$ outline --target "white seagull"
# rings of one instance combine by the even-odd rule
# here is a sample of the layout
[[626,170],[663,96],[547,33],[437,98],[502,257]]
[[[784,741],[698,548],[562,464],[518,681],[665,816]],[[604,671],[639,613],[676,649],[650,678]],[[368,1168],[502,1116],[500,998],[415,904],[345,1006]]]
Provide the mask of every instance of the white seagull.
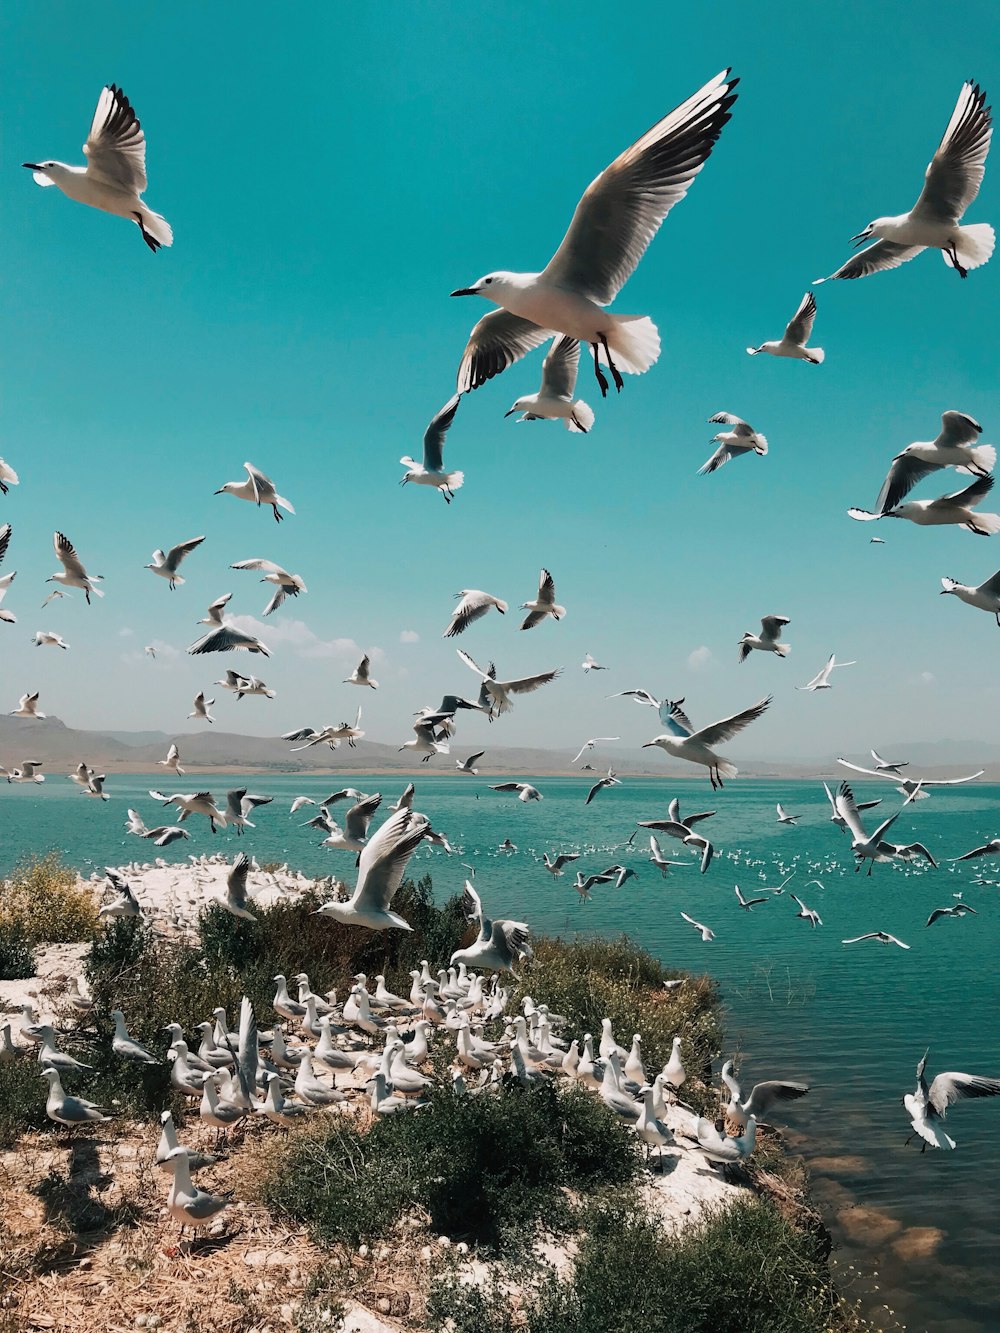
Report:
[[470,881],[466,879],[462,900],[462,906],[467,918],[479,922],[479,935],[469,947],[453,952],[450,959],[451,967],[463,963],[471,968],[513,972],[515,963],[533,958],[533,952],[528,942],[530,928],[526,923],[505,919],[494,921],[484,915],[481,899]]
[[712,443],[717,444],[718,448],[698,470],[698,475],[705,475],[715,472],[730,461],[751,452],[755,452],[758,456],[765,456],[768,451],[768,444],[765,436],[752,428],[749,424],[733,414],[720,412],[708,418],[709,423],[729,425],[734,429],[728,432],[719,432],[713,438]]
[[456,767],[460,772],[471,775],[478,775],[479,769],[475,766],[482,757],[486,750],[469,755],[464,761],[456,760]]
[[[11,525],[7,523],[0,527],[0,564],[6,556],[12,532]],[[0,577],[0,602],[1,604],[7,591],[16,576],[16,570]],[[5,610],[0,605],[0,621],[8,623],[16,623],[16,617],[12,612]]]
[[297,596],[308,591],[301,576],[287,572],[279,565],[266,559],[254,558],[232,564],[230,568],[236,570],[265,571],[262,580],[275,586],[275,590],[262,615],[267,616],[280,607],[288,596]]
[[976,445],[983,427],[968,414],[949,409],[941,415],[942,428],[937,437],[930,441],[915,441],[894,457],[876,503],[877,513],[885,513],[894,508],[919,481],[934,472],[949,467],[973,476],[985,476],[990,474],[996,463],[996,449],[990,445]]
[[873,512],[855,507],[848,508],[849,516],[859,521],[871,521],[889,517],[908,520],[920,526],[959,525],[977,535],[990,536],[1000,531],[1000,514],[975,512],[975,507],[993,490],[994,478],[990,475],[976,478],[966,489],[929,500],[907,501],[880,512]]
[[42,766],[43,761],[37,760],[31,761],[22,761],[20,767],[8,770],[0,766],[0,773],[4,774],[8,783],[16,783],[27,782],[40,784],[45,782],[45,776],[34,771]]
[[348,925],[360,925],[376,930],[394,928],[413,930],[407,921],[390,910],[391,901],[402,880],[408,861],[422,841],[427,828],[427,818],[404,807],[386,820],[368,842],[360,854],[357,885],[349,902],[327,902],[317,912]]
[[575,763],[587,752],[593,750],[597,744],[604,742],[612,742],[620,740],[620,737],[595,737],[587,740],[570,762]]
[[119,87],[113,84],[102,89],[87,140],[82,149],[88,160],[85,167],[67,165],[58,161],[28,162],[21,165],[32,171],[37,184],[44,187],[55,185],[69,198],[100,210],[134,221],[139,227],[144,242],[154,253],[162,246],[172,246],[173,233],[165,219],[148,208],[141,198],[148,185],[145,164],[145,136],[129,100]]
[[776,804],[777,822],[781,824],[795,825],[800,816],[787,814],[780,803]]
[[191,814],[200,814],[209,819],[212,833],[216,833],[216,827],[226,828],[226,816],[218,809],[210,792],[206,791],[190,794],[176,793],[168,796],[151,789],[148,794],[154,799],[161,801],[164,806],[174,803],[180,812],[179,820],[182,824]]
[[208,713],[208,707],[215,705],[215,699],[207,700],[204,691],[200,691],[195,697],[193,703],[193,711],[187,715],[188,719],[193,718],[203,720],[210,723],[214,723],[215,719]]
[[982,181],[992,133],[991,109],[985,105],[985,93],[972,81],[963,85],[943,138],[925,172],[925,181],[917,202],[907,214],[875,218],[853,239],[858,245],[873,237],[878,239],[831,274],[829,279],[852,279],[899,266],[927,248],[940,248],[944,261],[964,278],[969,270],[985,264],[994,252],[995,235],[990,224],[959,225],[965,212],[977,196]]
[[72,544],[65,535],[57,531],[54,535],[54,546],[57,557],[63,566],[63,571],[55,574],[45,581],[58,583],[63,586],[74,587],[84,590],[87,603],[90,604],[91,594],[100,597],[104,596],[104,592],[93,585],[97,582],[103,581],[103,576],[95,575],[89,576]]
[[767,897],[763,896],[747,899],[743,894],[739,886],[734,884],[734,891],[739,907],[748,912],[752,911],[754,906],[769,901]]
[[889,773],[899,777],[899,770],[904,767],[908,767],[908,761],[886,761],[872,748],[870,752],[875,765],[876,770],[881,773]]
[[217,627],[224,624],[223,609],[231,599],[233,594],[229,593],[222,596],[208,606],[206,616],[196,623]]
[[252,675],[246,676],[230,669],[225,672],[224,677],[212,682],[232,691],[238,701],[246,695],[252,696],[256,695],[272,699],[276,698],[276,692],[267,686],[263,680]]
[[593,410],[582,400],[574,398],[579,362],[579,342],[562,334],[553,341],[543,361],[542,380],[538,393],[519,397],[504,416],[508,417],[517,412],[523,413],[519,421],[530,421],[542,419],[563,420],[567,430],[576,433],[588,433],[595,421]]
[[816,302],[812,292],[807,292],[780,340],[765,341],[759,347],[746,347],[747,354],[754,355],[764,353],[774,356],[804,360],[812,364],[821,364],[826,357],[823,348],[811,348],[806,345],[812,333],[816,315]]
[[454,637],[463,632],[467,627],[487,614],[492,606],[501,614],[505,614],[508,608],[508,603],[484,591],[475,589],[464,589],[454,595],[459,602],[442,637]]
[[598,671],[607,670],[608,668],[598,663],[589,652],[586,652],[584,661],[581,665],[582,670],[586,673],[593,671]]
[[595,373],[603,396],[608,387],[600,362],[609,366],[617,388],[622,388],[621,372],[644,373],[659,358],[660,342],[656,327],[648,317],[613,314],[605,310],[635,269],[671,207],[683,198],[710,154],[735,101],[735,84],[727,69],[657,123],[603,171],[586,189],[560,247],[541,273],[491,272],[469,287],[456,289],[452,296],[483,296],[502,308],[483,317],[472,330],[458,371],[457,392],[473,390],[558,332],[587,344],[593,349]]
[[[881,778],[897,783],[896,789],[900,794],[916,800],[928,799],[931,793],[926,788],[939,786],[962,785],[983,776],[985,770],[980,770],[973,774],[957,778],[945,779],[915,778],[901,778],[897,768],[908,766],[904,763],[896,766],[868,769],[852,763],[842,758],[838,758],[838,763],[868,777]],[[858,809],[866,809],[866,805],[859,805]],[[872,802],[868,805],[875,805],[879,802]]]
[[215,495],[226,493],[255,504],[259,507],[265,505],[272,507],[275,520],[280,522],[283,517],[279,511],[279,506],[290,513],[295,514],[293,506],[276,492],[273,482],[249,462],[245,462],[243,466],[248,474],[247,480],[229,482],[214,492]]
[[225,896],[216,899],[219,905],[236,917],[255,922],[259,919],[249,911],[247,905],[248,900],[247,879],[250,867],[250,860],[242,851],[236,858],[227,875]]
[[257,807],[271,803],[274,798],[269,796],[262,796],[248,793],[246,788],[228,790],[226,816],[227,826],[235,829],[238,836],[242,835],[244,828],[256,828],[255,824],[250,821],[249,816]]
[[542,794],[531,784],[511,781],[495,785],[491,785],[489,789],[502,793],[516,793],[520,801],[526,803],[543,799]]
[[846,945],[861,942],[866,940],[873,939],[883,944],[893,944],[905,950],[910,950],[910,946],[887,932],[881,930],[866,933],[860,936],[842,940],[842,943]]
[[925,928],[930,926],[943,917],[961,917],[967,914],[976,914],[976,909],[963,902],[957,902],[954,906],[933,909],[925,924]]
[[174,546],[166,554],[161,548],[152,552],[152,562],[144,567],[169,580],[169,589],[174,590],[176,586],[186,581],[178,573],[178,568],[184,557],[196,548],[206,539],[203,535]]
[[53,632],[37,631],[32,640],[36,646],[54,646],[65,650],[70,647],[62,638],[59,634]]
[[372,679],[369,674],[370,662],[370,657],[366,654],[361,660],[358,666],[352,671],[351,675],[342,682],[374,689],[378,689],[378,681]]
[[[836,798],[836,807],[852,836],[852,850],[857,860],[856,872],[860,870],[862,862],[867,858],[870,862],[868,874],[870,876],[876,861],[887,862],[900,853],[896,845],[882,841],[882,836],[895,821],[915,796],[907,796],[899,810],[880,824],[870,837],[862,825],[852,789],[845,781],[840,786]],[[918,849],[930,860],[930,854],[918,844],[911,844],[912,849]]]
[[770,695],[742,712],[695,731],[681,707],[683,699],[661,707],[661,719],[669,729],[669,734],[663,734],[644,744],[641,748],[659,747],[672,757],[699,764],[708,768],[712,789],[723,786],[723,779],[736,777],[738,770],[735,765],[716,754],[712,747],[732,739],[754,721],[761,717],[772,700]]
[[536,600],[521,604],[520,609],[528,610],[529,614],[520,626],[520,630],[527,630],[538,625],[548,616],[558,620],[565,616],[566,608],[555,603],[555,589],[554,580],[550,572],[543,568],[540,573],[538,594]]
[[0,457],[0,493],[6,495],[9,491],[9,486],[19,484],[19,479],[18,475],[10,465],[6,463],[4,459]]
[[792,901],[796,903],[799,909],[795,916],[808,921],[813,928],[824,925],[818,911],[808,908],[803,901],[793,894],[790,894]]
[[941,595],[950,594],[954,595],[967,604],[992,614],[1000,627],[1000,570],[979,585],[965,585],[947,576],[941,579],[942,586]]
[[270,651],[264,643],[255,636],[240,629],[233,622],[223,621],[215,628],[210,630],[187,649],[188,654],[199,655],[208,653],[240,650],[270,656]]
[[715,933],[708,927],[698,922],[686,913],[682,911],[680,915],[686,922],[700,932],[702,941],[707,942],[715,939]]
[[612,787],[616,785],[622,785],[620,780],[616,775],[613,769],[609,768],[606,777],[600,779],[591,787],[584,804],[589,805],[601,790]]
[[580,854],[576,853],[557,853],[554,858],[550,858],[549,853],[543,853],[543,863],[553,877],[562,877],[563,873],[563,866],[579,859]]
[[829,678],[834,669],[857,664],[856,661],[844,662],[837,662],[834,654],[832,654],[820,672],[809,681],[806,685],[796,688],[796,690],[814,692],[820,690],[833,688]]
[[925,1052],[916,1069],[917,1086],[914,1092],[904,1095],[903,1104],[910,1117],[914,1132],[924,1140],[931,1148],[954,1149],[957,1143],[943,1130],[943,1123],[949,1106],[960,1100],[1000,1095],[1000,1080],[957,1072],[945,1072],[938,1074],[928,1086],[925,1076],[926,1059],[929,1052]]
[[456,393],[432,418],[424,434],[422,462],[418,462],[409,456],[402,456],[399,462],[408,469],[400,482],[400,486],[410,482],[437,488],[449,505],[454,498],[454,493],[464,484],[464,473],[460,471],[445,472],[443,465],[443,449],[446,436],[454,420],[462,393]]
[[39,691],[32,693],[26,693],[21,696],[16,709],[11,711],[9,715],[28,718],[45,719],[47,715],[38,710]]
[[164,766],[169,768],[179,775],[183,775],[185,771],[181,766],[180,761],[179,749],[175,743],[171,743],[168,749],[166,758],[155,762],[160,766]]
[[457,649],[460,659],[481,679],[480,704],[489,704],[491,715],[498,716],[514,708],[510,695],[532,692],[556,679],[563,669],[559,668],[530,677],[501,682],[496,679],[495,668],[492,663],[485,673],[463,649]]
[[782,628],[791,622],[787,616],[769,615],[761,619],[761,632],[758,636],[748,631],[744,633],[739,643],[739,663],[744,662],[752,650],[756,650],[773,653],[781,657],[786,657],[790,651],[790,645],[780,642]]

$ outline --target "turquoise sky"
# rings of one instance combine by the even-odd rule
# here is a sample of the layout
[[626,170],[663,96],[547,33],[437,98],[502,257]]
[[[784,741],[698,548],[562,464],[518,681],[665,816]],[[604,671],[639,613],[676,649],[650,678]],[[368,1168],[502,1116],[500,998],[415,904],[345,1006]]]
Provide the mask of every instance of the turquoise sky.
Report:
[[[836,268],[869,218],[909,208],[965,77],[1000,97],[993,6],[969,3],[954,24],[933,4],[669,7],[544,4],[278,7],[249,2],[240,6],[7,4],[0,13],[6,74],[0,85],[5,187],[0,194],[4,280],[0,450],[23,480],[0,504],[15,533],[4,571],[19,571],[6,603],[19,623],[0,627],[0,708],[38,687],[44,710],[78,727],[190,730],[191,697],[241,657],[187,658],[207,602],[230,590],[235,613],[260,616],[266,588],[228,564],[261,555],[303,575],[310,592],[266,622],[273,658],[259,667],[277,701],[216,696],[219,728],[266,733],[342,720],[362,701],[370,737],[402,744],[414,709],[477,684],[442,635],[458,587],[482,587],[516,604],[534,595],[540,565],[551,567],[568,618],[521,635],[514,615],[482,621],[457,642],[508,677],[564,665],[565,676],[491,729],[478,717],[460,730],[455,753],[492,744],[575,745],[597,733],[640,743],[659,731],[652,714],[603,695],[636,685],[686,701],[697,725],[776,693],[774,708],[733,753],[824,754],[947,736],[1000,740],[1000,632],[989,617],[938,595],[942,574],[976,584],[1000,567],[1000,541],[885,522],[876,530],[846,518],[848,505],[872,506],[891,456],[913,439],[933,437],[941,410],[958,407],[999,435],[996,317],[1000,260],[960,281],[934,254],[870,280],[819,287],[815,342],[828,352],[823,367],[746,357],[745,346],[779,334],[812,278]],[[432,491],[398,487],[400,454],[418,452],[425,423],[450,394],[466,334],[486,305],[447,294],[493,268],[541,268],[591,178],[656,120],[728,64],[741,76],[740,99],[705,170],[665,224],[615,308],[653,316],[664,344],[658,365],[603,404],[588,370],[579,389],[598,414],[589,437],[502,417],[515,397],[538,388],[539,353],[463,401],[445,453],[467,482],[450,509]],[[172,222],[176,245],[152,256],[133,227],[37,188],[19,163],[49,157],[77,163],[99,92],[111,80],[126,89],[148,133],[149,204]],[[55,527],[67,532],[90,569],[105,575],[106,600],[88,608],[79,595],[41,610]],[[738,413],[767,434],[772,451],[699,478],[718,409]],[[298,511],[284,523],[213,490],[240,475],[246,458],[270,474]],[[735,659],[740,634],[769,612],[791,615],[791,659]],[[143,568],[153,548],[205,533],[176,594]],[[795,693],[832,652],[858,661],[826,696]],[[999,164],[993,161],[968,220],[1000,222]],[[378,694],[339,684],[361,652],[375,649]],[[35,629],[62,632],[72,651],[33,648]],[[588,679],[578,668],[586,650],[613,669]],[[923,483],[920,496],[956,489],[953,475]]]

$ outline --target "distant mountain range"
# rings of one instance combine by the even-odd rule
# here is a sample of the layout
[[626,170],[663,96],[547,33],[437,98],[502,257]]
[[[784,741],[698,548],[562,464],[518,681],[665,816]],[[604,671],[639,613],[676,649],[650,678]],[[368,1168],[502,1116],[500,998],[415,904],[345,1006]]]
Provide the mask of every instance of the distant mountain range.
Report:
[[[0,763],[12,768],[26,758],[69,770],[82,760],[103,772],[153,772],[173,739],[178,741],[183,767],[192,771],[231,770],[242,772],[302,772],[343,771],[455,772],[455,757],[464,758],[475,746],[453,746],[453,755],[432,760],[426,767],[414,762],[412,754],[384,744],[363,740],[354,751],[345,745],[335,752],[322,745],[293,754],[280,737],[254,737],[212,730],[178,737],[158,731],[88,731],[69,728],[56,716],[40,721],[4,716],[0,718]],[[949,777],[985,769],[985,780],[1000,780],[1000,746],[982,741],[912,742],[891,747],[890,759],[899,756],[909,760],[908,774]],[[487,745],[483,775],[506,774],[548,775],[580,771],[582,764],[571,764],[576,751]],[[693,766],[670,761],[663,754],[626,750],[610,746],[590,758],[596,772],[603,773],[610,762],[620,774],[655,776],[696,776]],[[740,760],[741,776],[798,778],[844,776],[848,773],[831,759],[780,758],[775,760]],[[847,754],[855,763],[866,764],[867,755]]]

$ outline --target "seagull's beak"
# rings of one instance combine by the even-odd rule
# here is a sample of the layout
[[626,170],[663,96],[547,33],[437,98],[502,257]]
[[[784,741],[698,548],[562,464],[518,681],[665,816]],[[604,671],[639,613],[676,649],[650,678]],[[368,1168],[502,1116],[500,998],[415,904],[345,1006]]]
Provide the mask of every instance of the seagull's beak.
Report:
[[220,489],[215,491],[214,494],[217,495],[223,493],[224,493],[224,488],[220,488]]
[[34,171],[39,171],[43,168],[38,164],[27,162],[22,164],[22,167]]
[[450,294],[452,297],[477,295],[479,293],[473,288],[463,288],[454,290]]
[[513,407],[504,414],[505,419],[514,413],[517,409]]
[[641,747],[642,748],[650,748],[654,745],[653,741],[648,743],[644,743]]
[[855,247],[858,248],[870,239],[871,233],[867,228],[866,230],[852,237],[851,240]]

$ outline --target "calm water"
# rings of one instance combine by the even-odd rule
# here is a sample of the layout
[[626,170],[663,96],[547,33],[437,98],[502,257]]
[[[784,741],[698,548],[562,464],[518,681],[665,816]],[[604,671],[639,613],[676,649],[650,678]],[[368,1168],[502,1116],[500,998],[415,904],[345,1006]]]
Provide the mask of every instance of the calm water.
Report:
[[[486,780],[428,775],[417,778],[417,805],[450,837],[459,857],[422,848],[412,868],[433,874],[438,900],[462,887],[464,860],[474,864],[488,912],[526,919],[538,933],[624,931],[671,965],[709,972],[719,979],[727,1006],[729,1047],[743,1052],[745,1081],[782,1076],[809,1081],[814,1091],[787,1112],[793,1142],[814,1164],[816,1188],[840,1247],[839,1258],[878,1272],[878,1295],[912,1328],[948,1333],[1000,1328],[1000,1136],[996,1103],[971,1101],[953,1109],[950,1126],[958,1151],[924,1153],[904,1145],[909,1126],[899,1098],[913,1086],[915,1062],[930,1045],[929,1067],[999,1075],[1000,915],[997,884],[975,885],[977,877],[1000,882],[1000,863],[989,859],[928,869],[877,866],[872,878],[854,874],[848,840],[829,822],[827,802],[820,783],[736,782],[713,799],[707,784],[629,780],[584,807],[588,778],[538,778],[544,801],[529,806],[487,790]],[[163,775],[111,777],[111,801],[102,806],[51,776],[44,787],[6,786],[0,792],[0,874],[24,852],[57,849],[80,870],[152,855],[153,849],[122,832],[126,805],[136,806],[151,827],[162,818],[146,789],[163,783]],[[277,798],[257,814],[258,828],[239,841],[262,860],[284,860],[307,873],[353,873],[350,856],[317,847],[320,838],[287,814],[295,794],[321,798],[344,784],[383,792],[393,801],[406,779],[339,774],[334,779],[276,775],[251,779],[250,789]],[[907,808],[890,835],[900,842],[919,837],[942,862],[1000,834],[1000,787],[982,785],[941,793]],[[713,808],[719,812],[706,828],[716,844],[717,858],[706,877],[685,866],[664,882],[639,849],[616,850],[640,820],[662,816],[670,796],[679,795],[684,813]],[[537,861],[545,850],[580,851],[585,872],[622,859],[641,873],[620,892],[596,889],[593,902],[579,905],[568,875],[554,881]],[[826,923],[813,931],[785,894],[748,914],[737,909],[733,890],[774,886],[794,869],[791,886]],[[166,860],[184,860],[189,852],[235,849],[236,837],[210,834],[204,820],[192,820],[193,839],[162,850]],[[932,1258],[903,1258],[901,1238],[912,1227],[940,1227],[945,1238]],[[844,948],[840,940],[874,929],[888,930],[912,946],[909,952],[872,942]],[[952,905],[958,892],[978,915],[923,926],[933,907]],[[715,929],[718,938],[707,945],[678,917],[681,909]],[[866,797],[882,794],[887,815],[900,801],[888,784],[860,787]],[[776,825],[777,800],[802,819],[797,828]],[[661,840],[670,857],[687,857],[679,843]],[[495,849],[508,836],[519,850],[508,857]],[[209,783],[223,800],[225,778]]]

